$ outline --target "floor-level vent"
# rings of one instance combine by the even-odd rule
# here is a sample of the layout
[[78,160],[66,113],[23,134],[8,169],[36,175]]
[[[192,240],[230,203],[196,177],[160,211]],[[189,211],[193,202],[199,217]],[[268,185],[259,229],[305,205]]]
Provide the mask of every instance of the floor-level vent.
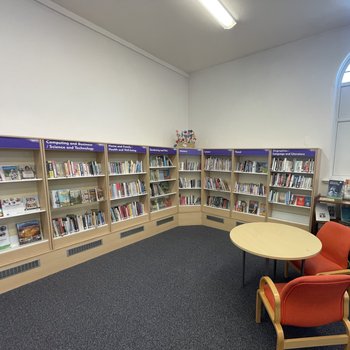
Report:
[[0,272],[0,279],[2,279],[16,275],[20,273],[22,273],[38,267],[40,266],[40,260],[36,260],[26,263],[1,271]]
[[242,222],[236,221],[236,226],[238,226],[246,223],[244,222]]
[[223,218],[219,218],[214,216],[207,215],[207,220],[216,221],[214,222],[224,223],[224,219]]
[[142,226],[126,231],[122,232],[120,235],[121,238],[125,238],[125,237],[141,232],[145,231],[144,230],[144,226]]
[[91,242],[77,247],[73,248],[67,250],[67,255],[68,257],[82,252],[87,250],[95,248],[102,245],[102,240],[96,240],[98,241]]
[[157,226],[159,226],[169,222],[174,221],[174,217],[172,217],[174,216],[170,217],[157,221]]

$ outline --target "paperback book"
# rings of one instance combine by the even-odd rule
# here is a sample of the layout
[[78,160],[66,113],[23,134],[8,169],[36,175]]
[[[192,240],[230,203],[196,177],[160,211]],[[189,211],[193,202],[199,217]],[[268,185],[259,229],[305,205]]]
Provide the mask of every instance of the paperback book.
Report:
[[41,240],[42,238],[41,233],[40,224],[38,220],[30,220],[32,221],[28,221],[21,223],[16,224],[17,232],[19,240],[19,244],[21,245],[30,243]]
[[2,166],[2,171],[5,181],[9,181],[20,180],[20,174],[18,168],[18,166],[14,165],[5,165],[7,166]]
[[327,195],[329,198],[338,199],[342,199],[343,193],[343,191],[344,181],[336,180],[329,180],[328,185],[328,190]]
[[11,246],[11,245],[8,228],[7,225],[0,225],[0,250],[3,249],[5,249]]

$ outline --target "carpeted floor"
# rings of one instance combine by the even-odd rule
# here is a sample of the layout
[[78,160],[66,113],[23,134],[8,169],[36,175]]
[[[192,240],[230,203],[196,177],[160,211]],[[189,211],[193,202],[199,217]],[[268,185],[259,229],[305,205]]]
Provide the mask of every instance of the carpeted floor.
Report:
[[[75,349],[148,350],[207,350],[257,349],[270,350],[275,348],[275,332],[271,323],[266,315],[261,324],[255,324],[255,295],[259,277],[264,273],[265,260],[247,254],[246,287],[241,286],[242,251],[232,245],[227,232],[201,226],[188,227],[179,227],[17,289],[0,295],[0,350],[7,350]],[[308,334],[320,334],[343,331],[342,326],[337,324],[325,328],[308,330]],[[288,326],[287,336],[301,336],[300,330]],[[279,263],[277,279],[282,279],[283,265]],[[326,349],[341,349],[341,347],[329,347]]]

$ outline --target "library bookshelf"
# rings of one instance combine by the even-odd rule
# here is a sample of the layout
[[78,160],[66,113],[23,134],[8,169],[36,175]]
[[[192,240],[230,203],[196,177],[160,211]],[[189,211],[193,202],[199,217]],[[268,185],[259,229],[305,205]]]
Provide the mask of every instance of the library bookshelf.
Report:
[[0,136],[0,233],[0,293],[9,290],[170,229],[180,225],[204,225],[229,231],[239,223],[260,221],[281,222],[310,230],[315,196],[318,180],[318,167],[319,149],[189,149],[88,142],[84,141],[44,139]]

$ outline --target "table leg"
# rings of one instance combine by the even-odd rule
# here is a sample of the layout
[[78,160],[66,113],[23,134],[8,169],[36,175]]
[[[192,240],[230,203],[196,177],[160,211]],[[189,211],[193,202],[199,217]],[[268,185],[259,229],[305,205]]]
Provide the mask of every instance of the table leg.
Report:
[[274,269],[273,280],[276,281],[277,266],[277,261],[275,258],[274,263]]
[[268,276],[269,274],[269,258],[265,258],[265,275]]
[[304,273],[304,264],[305,260],[301,260],[301,274],[303,277]]
[[245,281],[245,264],[246,256],[246,252],[242,250],[243,255],[242,256],[243,260],[242,258],[242,287],[244,287]]

